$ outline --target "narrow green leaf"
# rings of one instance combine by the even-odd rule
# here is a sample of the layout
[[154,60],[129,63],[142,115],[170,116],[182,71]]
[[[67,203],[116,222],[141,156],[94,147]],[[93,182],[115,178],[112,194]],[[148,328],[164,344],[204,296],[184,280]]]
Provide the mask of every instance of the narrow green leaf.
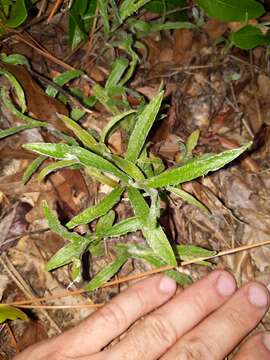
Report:
[[[57,76],[53,79],[53,82],[59,86],[63,86],[72,80],[73,80],[83,75],[83,72],[80,70],[74,69],[76,70],[69,70]],[[56,97],[57,93],[58,95],[58,90],[54,87],[51,85],[49,85],[46,90],[46,94],[52,97]]]
[[119,10],[119,14],[121,22],[122,22],[135,12],[137,11],[146,4],[152,0],[124,0],[121,4]]
[[[156,268],[162,267],[166,265],[166,263],[162,260],[149,248],[148,248],[141,244],[118,244],[117,247],[121,250],[127,250],[130,255],[132,258],[143,260],[147,262]],[[187,275],[180,272],[176,270],[169,270],[164,272],[165,274],[173,279],[179,284],[183,286],[190,285],[192,282],[191,278]]]
[[106,231],[110,231],[111,227],[112,228],[115,218],[115,212],[112,210],[110,210],[110,211],[99,219],[96,226],[96,234],[99,235],[103,236],[104,233],[106,233]]
[[270,43],[270,35],[268,32],[265,36],[258,27],[250,25],[248,25],[238,30],[240,31],[234,32],[232,33],[230,38],[233,44],[238,47],[242,49],[247,49],[245,50],[256,48],[254,47],[265,45],[269,45]]
[[143,171],[147,178],[150,178],[154,176],[155,175],[152,166],[152,159],[149,159],[146,146],[143,147],[145,148],[143,148],[140,156],[136,163],[137,163],[141,170]]
[[201,6],[208,16],[215,18],[222,21],[238,21],[243,22],[249,19],[260,17],[265,11],[263,5],[257,1],[253,0],[196,0],[199,6]]
[[144,228],[143,227],[142,231],[149,245],[159,257],[163,259],[166,263],[167,264],[174,266],[176,265],[176,261],[170,244],[164,231],[160,225],[158,225],[158,227],[154,229]]
[[69,11],[69,18],[68,35],[69,35],[68,39],[69,47],[73,50],[84,40],[87,38],[86,31],[85,33],[84,23],[82,19],[82,18],[87,10],[87,2],[83,0],[74,0],[71,7]]
[[217,251],[209,250],[198,246],[190,245],[177,245],[176,248],[177,253],[181,260],[191,260],[195,258],[213,256],[217,254]]
[[163,23],[158,23],[152,24],[151,29],[150,31],[152,32],[177,29],[196,29],[197,27],[197,26],[189,22],[179,22],[181,21],[173,22],[168,22],[170,21]]
[[78,107],[73,107],[70,114],[70,118],[76,121],[79,121],[86,113],[86,111]]
[[148,223],[150,210],[144,198],[140,192],[136,188],[128,187],[128,197],[131,203],[132,207],[141,227],[144,236],[149,245],[157,255],[161,258],[168,264],[172,265],[176,265],[176,262],[174,254],[170,244],[161,226],[158,223],[156,228],[149,227]]
[[82,279],[82,263],[81,259],[74,259],[72,263],[71,272],[71,279],[75,282],[80,282]]
[[84,14],[82,18],[83,22],[83,26],[86,33],[90,32],[89,31],[93,26],[96,14],[97,6],[97,0],[92,0],[86,5],[88,5]]
[[163,97],[164,92],[162,91],[155,96],[138,117],[135,127],[131,135],[129,140],[128,147],[126,155],[126,159],[130,161],[135,162],[138,158],[143,148],[145,141],[159,111]]
[[7,56],[6,54],[0,54],[0,60],[5,63],[15,65],[25,65],[26,67],[30,67],[29,61],[27,59],[24,55],[18,54],[12,54]]
[[132,162],[121,157],[116,155],[111,155],[111,158],[114,163],[123,171],[132,178],[137,181],[142,181],[145,179],[144,175],[140,169]]
[[190,204],[195,206],[203,212],[209,215],[210,213],[209,209],[201,202],[199,201],[193,196],[187,192],[181,189],[169,186],[168,185],[167,190],[174,194],[178,196],[185,201]]
[[187,156],[192,156],[192,152],[195,148],[197,145],[200,135],[200,130],[198,129],[194,131],[193,131],[188,138],[186,144]]
[[108,96],[107,91],[98,84],[95,84],[92,88],[92,90],[93,94],[96,98],[106,109],[106,110],[114,115],[118,114],[119,112],[117,108],[113,103],[112,105],[112,100],[110,96]]
[[91,152],[78,146],[72,146],[64,144],[40,143],[31,143],[23,145],[24,149],[30,150],[43,155],[46,155],[53,158],[59,159],[74,160],[78,160],[82,164],[87,167],[91,167],[104,172],[110,173],[114,175],[123,181],[127,183],[129,181],[129,177],[117,168],[107,160],[98,155]]
[[44,180],[49,174],[58,170],[64,168],[72,166],[78,164],[78,161],[76,160],[62,160],[49,165],[42,169],[38,176],[38,181],[40,182]]
[[111,72],[106,82],[105,88],[108,89],[112,87],[117,86],[119,82],[122,77],[128,66],[129,62],[127,59],[123,58],[119,58],[114,61]]
[[161,173],[165,170],[165,166],[161,158],[157,156],[156,156],[150,152],[149,155],[149,162],[152,166],[154,171],[154,174],[157,175]]
[[0,324],[6,321],[7,320],[13,320],[20,319],[24,321],[27,321],[28,319],[27,315],[22,311],[14,307],[8,305],[2,304],[0,304]]
[[71,219],[66,225],[69,228],[73,228],[78,225],[84,224],[88,224],[89,223],[95,219],[106,214],[114,206],[118,203],[124,190],[123,188],[119,187],[118,187],[113,190],[107,195],[96,205],[88,208],[76,216]]
[[84,129],[75,121],[64,115],[58,114],[58,116],[70,130],[72,130],[74,133],[83,144],[86,147],[92,150],[95,150],[95,146],[97,145],[97,141],[95,139],[88,131]]
[[125,112],[115,116],[111,118],[111,119],[102,131],[100,138],[100,142],[106,143],[105,142],[107,138],[111,133],[119,122],[129,115],[136,112],[136,110],[129,110]]
[[36,159],[32,161],[25,171],[22,178],[23,184],[25,184],[30,180],[33,175],[41,165],[46,159],[46,157],[42,155],[41,155],[36,158]]
[[173,22],[169,21],[164,23],[164,22],[157,21],[159,22],[148,22],[136,19],[135,17],[134,20],[130,21],[129,24],[131,28],[132,32],[137,33],[144,35],[145,35],[152,32],[157,32],[166,30],[181,29],[195,29],[198,27],[194,24],[189,22],[181,21]]
[[134,211],[135,215],[140,223],[141,227],[147,227],[148,225],[148,218],[150,210],[148,205],[141,193],[140,193],[138,189],[129,186],[128,191],[128,197]]
[[13,135],[26,130],[36,128],[42,126],[44,126],[44,124],[40,125],[34,124],[28,124],[26,125],[22,125],[15,127],[9,128],[4,130],[0,130],[0,139],[2,139],[9,136]]
[[116,260],[102,269],[85,287],[86,292],[87,291],[92,291],[100,287],[105,283],[119,271],[119,270],[124,264],[127,261],[128,257],[126,253],[122,253],[117,256]]
[[80,244],[84,244],[86,238],[85,238],[77,233],[68,231],[60,222],[56,216],[51,210],[48,205],[46,201],[44,201],[43,204],[43,208],[45,217],[48,223],[49,228],[56,234],[63,238],[63,239],[68,240],[72,242]]
[[241,147],[234,149],[225,151],[221,153],[212,155],[198,157],[187,162],[182,166],[169,169],[161,174],[148,179],[144,183],[144,185],[151,188],[157,188],[171,185],[175,185],[192,180],[201,176],[205,175],[210,172],[215,171],[223,167],[238,157],[251,146],[251,142],[246,144]]
[[18,81],[15,76],[5,69],[1,68],[0,69],[0,75],[2,75],[6,77],[10,83],[12,87],[13,87],[17,97],[19,105],[23,113],[27,110],[26,101],[24,91],[22,87]]
[[5,87],[1,87],[3,88],[0,88],[0,95],[4,105],[10,110],[12,114],[13,114],[25,122],[30,125],[43,126],[48,126],[48,123],[41,121],[36,120],[24,114],[17,109],[12,102],[9,95],[8,91]]
[[90,167],[85,167],[85,173],[92,178],[96,180],[102,184],[108,185],[109,187],[114,188],[118,186],[119,185],[117,181],[113,180],[112,178],[102,174],[102,173],[94,168]]
[[105,241],[102,239],[100,239],[100,241],[94,244],[93,244],[89,247],[89,251],[93,257],[94,256],[97,257],[106,256],[106,254]]
[[109,229],[105,230],[107,231],[102,234],[103,237],[119,237],[128,233],[134,232],[140,229],[140,226],[139,222],[136,217],[132,217],[123,220],[117,223]]
[[108,11],[108,0],[98,0],[97,3],[98,3],[98,7],[102,20],[104,28],[104,31],[106,35],[108,35],[110,31],[110,27]]
[[83,238],[78,241],[70,243],[63,247],[58,251],[54,255],[47,263],[45,267],[45,271],[51,271],[55,269],[68,264],[74,261],[75,260],[80,259],[89,246],[90,240],[86,238]]
[[[218,252],[205,249],[204,248],[192,245],[177,245],[175,248],[177,256],[181,261],[187,261],[203,257],[213,256],[217,254],[217,253]],[[211,266],[212,265],[210,262],[206,261],[202,261],[197,263],[197,265]]]

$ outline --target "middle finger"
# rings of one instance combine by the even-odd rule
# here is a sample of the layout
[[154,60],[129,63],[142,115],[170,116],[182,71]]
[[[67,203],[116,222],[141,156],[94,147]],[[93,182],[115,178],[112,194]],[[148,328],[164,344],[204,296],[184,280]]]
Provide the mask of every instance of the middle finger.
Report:
[[199,281],[176,296],[168,303],[149,315],[138,325],[119,343],[103,354],[110,360],[118,359],[141,360],[153,360],[158,358],[168,350],[178,339],[212,312],[221,306],[233,294],[236,289],[235,281],[231,275],[224,271],[214,271],[205,278]]

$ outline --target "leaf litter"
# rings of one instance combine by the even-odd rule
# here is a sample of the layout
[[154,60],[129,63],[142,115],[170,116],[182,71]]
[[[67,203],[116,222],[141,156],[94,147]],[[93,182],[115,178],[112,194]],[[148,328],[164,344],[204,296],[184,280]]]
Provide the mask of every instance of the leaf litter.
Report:
[[[162,108],[161,116],[148,134],[148,147],[154,155],[160,156],[169,173],[187,157],[185,145],[191,133],[200,129],[200,138],[193,152],[196,156],[208,153],[219,153],[229,148],[229,143],[243,144],[249,142],[251,132],[256,138],[263,126],[269,126],[269,101],[267,95],[268,77],[265,49],[252,51],[252,63],[247,55],[236,49],[228,54],[222,54],[222,48],[213,41],[223,35],[226,29],[222,21],[215,20],[214,25],[209,22],[201,33],[191,29],[179,29],[148,34],[143,40],[148,49],[140,48],[144,59],[138,66],[129,86],[138,92],[127,94],[128,101],[136,104],[138,93],[152,100],[163,81],[167,108]],[[35,119],[50,122],[55,130],[31,129],[1,141],[1,166],[0,189],[3,194],[1,198],[1,232],[4,236],[1,252],[5,250],[9,259],[30,286],[35,297],[54,296],[67,289],[76,290],[88,283],[89,290],[95,288],[94,275],[106,273],[106,279],[111,279],[111,268],[120,268],[127,259],[124,249],[116,262],[115,246],[120,241],[109,234],[104,247],[90,257],[87,253],[82,258],[83,267],[80,282],[73,282],[72,267],[62,267],[51,273],[44,272],[45,263],[66,244],[62,238],[49,231],[42,209],[45,199],[63,224],[86,209],[97,204],[113,190],[107,185],[100,186],[96,178],[87,178],[85,170],[78,168],[67,168],[49,174],[45,183],[39,183],[36,174],[25,187],[21,181],[24,172],[35,157],[21,148],[22,144],[32,142],[56,143],[67,141],[55,129],[73,137],[75,133],[58,118],[57,113],[67,116],[71,105],[56,98],[48,97],[45,92],[47,85],[21,65],[4,65],[5,68],[14,74],[24,89],[29,115]],[[269,216],[269,163],[270,151],[269,138],[265,137],[257,150],[249,152],[249,156],[256,164],[258,172],[244,166],[246,158],[198,180],[190,180],[172,194],[168,190],[169,207],[161,200],[162,212],[160,223],[170,240],[180,245],[193,245],[216,251],[269,240],[270,221]],[[93,33],[92,48],[89,52],[87,41],[81,48],[71,51],[67,46],[67,38],[62,29],[66,27],[66,18],[57,16],[48,26],[43,21],[29,28],[30,36],[57,58],[63,59],[63,53],[69,64],[85,72],[90,78],[95,76],[102,87],[110,72],[115,53],[109,48],[104,52],[105,39],[99,30]],[[211,268],[228,268],[234,273],[239,284],[249,280],[256,279],[270,286],[269,247],[263,247],[213,260]],[[24,43],[11,38],[1,44],[1,51],[10,54],[19,53],[27,56],[35,72],[43,74],[49,79],[55,74],[61,73],[65,70]],[[96,103],[92,113],[86,113],[78,124],[86,131],[94,129],[89,135],[96,139],[115,114],[121,95],[116,87],[114,100],[108,101],[109,92],[101,94],[106,100],[106,107]],[[134,162],[145,151],[137,140],[128,148],[128,137],[134,124],[132,114],[124,107],[128,115],[122,119],[108,145],[121,156],[127,149],[128,159]],[[150,267],[142,259],[154,259],[153,254],[144,253],[140,247],[145,245],[141,231],[120,238],[123,245],[135,244],[136,258],[126,263],[118,273],[120,278],[148,271]],[[54,334],[52,323],[38,310],[34,310],[40,320],[29,325],[16,320],[12,328],[21,349],[38,340],[35,335],[40,325],[44,336]],[[124,283],[112,287],[102,288],[88,295],[87,300],[83,295],[49,300],[48,305],[81,305],[87,303],[104,303],[126,287]],[[49,310],[48,314],[62,330],[77,323],[94,309]],[[25,294],[11,278],[12,283],[3,282],[3,300],[7,303],[25,299]],[[93,96],[92,85],[82,77],[64,85],[66,90],[76,87],[85,95],[84,102]],[[114,208],[118,222],[135,215],[126,200]],[[186,267],[185,274],[195,281],[211,269],[203,266],[193,265]],[[3,128],[20,125],[20,120],[1,106],[1,115]],[[1,342],[1,356],[12,357],[15,352],[6,335]],[[90,225],[79,222],[76,230],[81,236],[94,231],[96,223],[94,218]],[[187,193],[209,210],[204,212],[197,209],[190,197],[186,198],[182,192]],[[132,222],[128,225],[134,231],[142,227]],[[270,319],[268,315],[260,326],[268,327]],[[17,211],[24,204],[28,204],[26,213]],[[54,164],[48,158],[40,168]],[[159,174],[155,174],[155,178],[159,187]],[[162,186],[179,184],[162,182]],[[24,332],[29,335],[29,340],[22,337]],[[122,8],[122,20],[127,15]],[[127,47],[119,49],[121,55]],[[144,235],[150,229],[143,229]]]

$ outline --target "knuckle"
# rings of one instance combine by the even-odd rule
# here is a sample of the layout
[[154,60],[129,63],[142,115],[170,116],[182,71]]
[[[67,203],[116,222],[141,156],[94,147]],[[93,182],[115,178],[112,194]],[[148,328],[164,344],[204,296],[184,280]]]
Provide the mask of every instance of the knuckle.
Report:
[[114,326],[119,327],[121,326],[121,328],[127,326],[128,323],[127,316],[124,310],[116,301],[115,303],[109,303],[103,308],[99,311],[99,315],[102,320],[103,323],[104,321],[105,326],[109,323],[114,324]]
[[200,338],[191,338],[184,341],[181,341],[178,353],[177,354],[175,360],[206,360],[213,359],[213,351],[211,351],[209,346]]
[[243,315],[240,311],[233,308],[229,308],[227,316],[228,322],[229,320],[229,325],[233,328],[237,327],[238,328],[243,328],[245,329],[247,325],[247,323]]
[[144,295],[144,290],[140,287],[133,289],[132,297],[134,304],[135,302],[138,304],[138,308],[143,312],[147,311],[149,306],[148,305],[146,299],[146,298]]
[[198,294],[194,294],[193,301],[194,302],[193,309],[199,317],[203,317],[208,313],[207,304],[204,300],[204,299],[201,293],[196,293]]
[[176,330],[170,322],[160,315],[158,314],[150,314],[145,320],[145,327],[146,327],[149,334],[158,344],[162,344],[162,346],[168,348],[172,346],[177,340],[177,332]]

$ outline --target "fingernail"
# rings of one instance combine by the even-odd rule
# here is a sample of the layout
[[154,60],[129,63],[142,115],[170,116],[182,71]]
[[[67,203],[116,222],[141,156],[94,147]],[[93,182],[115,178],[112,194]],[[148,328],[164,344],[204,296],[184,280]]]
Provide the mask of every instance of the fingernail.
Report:
[[262,337],[262,339],[264,346],[268,349],[266,350],[270,351],[270,333],[264,333]]
[[248,297],[251,304],[257,307],[266,307],[268,304],[268,297],[267,290],[261,286],[260,285],[252,284],[249,288],[248,293]]
[[176,288],[176,282],[172,279],[166,276],[163,276],[160,281],[159,286],[159,291],[162,293],[166,294],[175,292]]
[[222,276],[221,274],[217,280],[216,287],[216,288],[219,294],[223,296],[228,296],[232,295],[235,291],[236,290],[236,286],[235,282],[233,278],[230,274],[222,274]]

